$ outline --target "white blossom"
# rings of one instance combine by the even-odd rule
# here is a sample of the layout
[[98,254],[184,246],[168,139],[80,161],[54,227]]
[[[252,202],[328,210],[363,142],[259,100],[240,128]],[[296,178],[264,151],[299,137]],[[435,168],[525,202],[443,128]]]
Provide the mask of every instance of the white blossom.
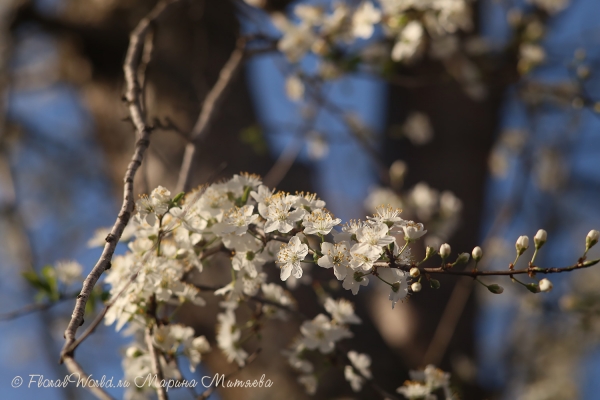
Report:
[[333,321],[339,324],[360,324],[361,322],[360,318],[354,313],[354,308],[353,303],[345,299],[332,300],[329,296],[324,303],[324,307],[328,313],[332,316]]
[[342,242],[335,244],[324,242],[321,245],[321,251],[323,256],[318,259],[317,264],[322,267],[328,269],[333,267],[334,271],[334,274],[338,280],[343,280],[346,276],[349,270],[353,272],[349,267],[351,259],[346,242]]
[[300,193],[296,193],[295,197],[295,201],[293,206],[298,209],[303,209],[311,212],[312,210],[324,208],[326,204],[324,200],[319,199],[315,193],[308,193],[302,192]]
[[[261,287],[264,298],[272,302],[274,302],[288,308],[293,309],[294,307],[294,301],[290,294],[279,285],[272,283],[267,284],[263,283]],[[263,304],[262,310],[267,315],[274,318],[278,318],[283,320],[287,319],[287,311],[269,304]]]
[[280,14],[275,14],[272,18],[274,25],[283,33],[283,37],[277,43],[278,50],[285,54],[289,61],[293,63],[299,62],[311,48],[317,38],[312,25],[308,23],[302,23],[297,25],[290,22],[287,18]]
[[313,320],[304,322],[300,328],[300,330],[303,336],[303,342],[306,347],[311,350],[318,349],[321,353],[326,354],[331,353],[333,350],[336,342],[342,339],[351,337],[353,335],[345,327],[332,324],[331,320],[325,314],[318,314]]
[[392,309],[394,308],[396,303],[401,300],[407,297],[408,293],[408,281],[406,272],[400,270],[395,268],[378,268],[377,272],[379,275],[386,283],[391,285],[390,290],[389,299],[392,303]]
[[348,273],[342,284],[343,288],[347,290],[351,290],[355,296],[358,292],[361,286],[367,286],[370,280],[366,276],[362,276],[362,274],[358,272]]
[[428,232],[424,229],[423,223],[416,223],[412,221],[408,221],[401,227],[404,232],[404,239],[408,242],[417,240]]
[[427,115],[420,112],[412,112],[408,117],[402,128],[404,134],[413,144],[418,146],[426,144],[432,140],[433,136],[433,129]]
[[344,368],[344,375],[345,379],[349,382],[351,387],[354,392],[358,392],[361,390],[365,380],[362,376],[356,373],[354,369],[351,365],[346,365]]
[[286,281],[292,274],[298,279],[302,277],[302,272],[301,263],[308,253],[308,245],[301,243],[299,237],[295,236],[290,239],[289,244],[283,244],[281,247],[277,256],[277,262],[281,269],[280,277],[282,281]]
[[417,54],[424,32],[422,25],[416,21],[411,21],[402,30],[392,50],[391,56],[394,61],[398,61],[409,60]]
[[316,234],[325,235],[329,234],[333,227],[341,223],[341,219],[337,218],[334,219],[331,214],[327,211],[322,209],[314,209],[311,213],[304,216],[303,222],[304,228],[305,226],[304,233],[307,234]]
[[410,381],[406,381],[403,386],[399,387],[396,391],[401,394],[405,397],[410,400],[435,400],[436,398],[431,392],[430,388],[422,383]]
[[348,357],[352,364],[364,377],[368,378],[372,378],[372,374],[370,370],[371,358],[366,354],[359,353],[353,350],[348,352]]
[[378,260],[381,254],[381,249],[368,243],[357,243],[350,248],[351,259],[350,266],[355,270],[359,270],[368,271],[372,268],[374,263]]
[[142,195],[136,203],[136,207],[139,217],[147,222],[151,227],[155,224],[157,217],[161,217],[169,210],[170,196],[170,192],[162,186],[159,186],[152,191],[150,197],[146,195]]
[[364,39],[368,39],[373,35],[374,29],[374,25],[378,23],[381,19],[381,11],[375,8],[372,2],[368,1],[364,1],[357,9],[353,15],[352,20],[352,32],[355,37]]
[[229,362],[236,361],[239,366],[244,366],[247,358],[248,354],[241,346],[239,342],[241,335],[241,330],[236,325],[235,313],[231,310],[229,310],[224,313],[218,314],[217,318],[219,322],[217,326],[217,342],[219,347],[225,354]]
[[437,368],[433,365],[429,364],[423,371],[415,371],[413,370],[409,371],[410,376],[412,380],[419,381],[423,381],[428,388],[432,391],[445,387],[449,387],[450,374],[441,370]]
[[295,222],[296,222],[302,219],[306,212],[305,210],[297,208],[293,211],[292,208],[297,198],[283,193],[278,193],[266,200],[268,206],[261,203],[259,205],[259,211],[262,217],[267,220],[264,229],[266,233],[276,231],[283,233],[288,233],[293,229]]
[[365,224],[356,230],[356,236],[359,243],[363,244],[367,244],[375,251],[381,253],[383,247],[388,245],[394,242],[394,238],[388,235],[389,229],[388,225],[382,222],[371,222],[373,223]]
[[316,376],[313,374],[305,374],[307,375],[302,375],[298,378],[298,382],[302,384],[305,388],[307,394],[312,395],[314,395],[316,392],[318,382]]
[[67,286],[68,286],[82,280],[82,274],[83,268],[78,262],[74,261],[58,261],[55,266],[55,271],[57,280]]
[[304,95],[305,87],[304,89],[304,84],[300,78],[296,75],[290,75],[286,80],[285,84],[285,88],[288,98],[294,101],[300,101]]
[[380,205],[375,208],[375,214],[371,217],[367,217],[368,220],[378,223],[383,223],[390,228],[397,224],[401,226],[404,221],[399,215],[402,211],[401,209],[392,207],[388,204],[388,206]]

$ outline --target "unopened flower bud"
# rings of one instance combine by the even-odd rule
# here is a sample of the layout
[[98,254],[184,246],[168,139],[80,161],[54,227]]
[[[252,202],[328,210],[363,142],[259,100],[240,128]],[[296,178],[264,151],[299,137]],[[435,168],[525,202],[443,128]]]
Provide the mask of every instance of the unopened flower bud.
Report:
[[415,278],[419,276],[420,276],[420,270],[418,268],[414,267],[410,269],[409,273],[411,277]]
[[545,243],[547,240],[547,232],[540,228],[534,237],[535,248],[538,249],[542,247]]
[[600,232],[596,230],[591,230],[588,234],[586,238],[586,252],[595,245],[598,241],[600,236]]
[[483,253],[481,247],[477,246],[472,250],[472,258],[477,262],[479,262],[481,259],[483,255]]
[[431,256],[435,254],[435,251],[433,247],[427,245],[426,252],[425,260],[429,259]]
[[528,290],[533,293],[538,293],[541,291],[539,285],[534,283],[530,283],[525,285]]
[[419,282],[415,282],[411,285],[411,289],[413,292],[417,292],[421,291],[422,287],[421,283]]
[[516,249],[517,253],[519,256],[521,255],[528,249],[529,245],[529,240],[528,236],[520,236],[516,242]]
[[490,292],[495,294],[499,294],[503,293],[504,289],[502,286],[495,284],[490,284],[492,285],[488,285],[487,287]]
[[553,285],[550,280],[549,280],[545,278],[539,281],[539,288],[541,292],[548,292],[552,290],[553,286]]
[[445,243],[440,246],[439,254],[441,257],[441,258],[445,260],[450,254],[451,252],[451,248],[449,244]]
[[460,253],[456,260],[452,265],[452,266],[456,266],[466,264],[470,259],[470,255],[467,253]]
[[433,289],[439,289],[440,287],[440,282],[438,280],[434,279],[430,279],[429,281],[430,285]]

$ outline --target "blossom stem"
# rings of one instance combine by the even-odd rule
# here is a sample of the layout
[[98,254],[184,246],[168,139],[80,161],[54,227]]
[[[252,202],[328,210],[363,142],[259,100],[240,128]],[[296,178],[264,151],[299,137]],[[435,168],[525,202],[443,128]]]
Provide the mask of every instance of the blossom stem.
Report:
[[487,285],[477,278],[475,278],[475,282],[476,281],[485,287],[488,288],[488,285]]
[[410,242],[407,240],[405,244],[401,249],[398,254],[399,257],[405,250]]
[[517,262],[520,256],[520,254],[517,254],[517,255],[514,262],[513,261],[513,266],[516,265]]
[[533,264],[537,255],[538,251],[538,248],[537,245],[534,251],[534,253],[530,262],[532,264]]
[[394,285],[388,282],[384,279],[379,276],[380,275],[375,275],[377,278],[390,286],[392,286]]
[[518,279],[514,277],[511,277],[511,280],[514,282],[516,282],[526,287],[527,287],[527,284],[524,283]]

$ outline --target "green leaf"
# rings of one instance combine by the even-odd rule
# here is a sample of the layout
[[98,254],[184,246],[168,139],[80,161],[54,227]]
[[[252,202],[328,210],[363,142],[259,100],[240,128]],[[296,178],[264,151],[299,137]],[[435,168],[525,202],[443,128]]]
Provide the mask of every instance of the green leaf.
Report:
[[263,155],[267,153],[268,147],[266,142],[262,131],[258,125],[253,125],[249,127],[242,130],[239,137],[241,142],[248,145],[252,147],[253,151],[258,155]]
[[173,198],[172,202],[176,205],[182,200],[185,195],[185,192],[180,192]]
[[58,300],[60,296],[58,289],[58,283],[55,269],[50,265],[45,265],[41,270],[41,275],[45,280],[47,284],[48,289],[47,290],[49,298],[54,301]]

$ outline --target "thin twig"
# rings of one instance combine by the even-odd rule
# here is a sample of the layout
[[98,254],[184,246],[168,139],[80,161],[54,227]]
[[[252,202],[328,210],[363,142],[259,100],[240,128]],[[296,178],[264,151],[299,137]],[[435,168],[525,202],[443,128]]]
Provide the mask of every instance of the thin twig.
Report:
[[447,348],[452,338],[457,325],[469,297],[472,291],[473,279],[466,277],[459,279],[454,287],[440,320],[437,326],[433,337],[423,358],[423,364],[426,365],[430,364],[439,365]]
[[236,47],[228,60],[221,70],[217,81],[204,100],[200,114],[190,135],[188,144],[186,146],[182,164],[180,169],[176,192],[189,191],[191,168],[197,152],[199,142],[206,137],[210,127],[211,122],[213,121],[219,106],[223,100],[235,77],[241,68],[245,53],[246,40],[244,37],[240,37],[237,42]]
[[106,304],[104,308],[96,317],[80,337],[75,340],[69,347],[65,349],[65,352],[72,354],[77,347],[88,337],[93,333],[103,320],[109,309],[114,305],[116,301],[125,291],[128,287],[137,277],[139,270],[138,268],[138,272],[135,272],[117,295],[113,296],[111,300]]
[[[146,328],[145,335],[146,344],[148,347],[149,352],[151,356],[151,366],[153,374],[156,376],[156,381],[161,382],[165,379],[160,364],[160,358],[159,354],[156,350],[153,343],[153,337],[152,326]],[[157,383],[156,389],[159,400],[168,400],[168,397],[165,386]]]
[[421,270],[427,273],[434,274],[469,276],[474,278],[480,276],[507,276],[525,274],[531,275],[539,273],[542,274],[546,274],[561,273],[590,267],[600,262],[600,258],[595,260],[585,261],[581,260],[577,263],[568,267],[558,268],[543,268],[535,266],[532,266],[526,269],[497,271],[482,271],[478,270],[472,271],[456,271],[439,268],[421,268]]
[[[297,310],[268,299],[263,298],[259,296],[245,295],[250,299],[259,303],[263,304],[270,305],[294,315],[302,319],[308,319],[304,314]],[[199,284],[191,284],[196,288],[202,291],[214,292],[222,288],[222,287],[211,286]]]
[[71,319],[65,332],[65,343],[61,353],[60,362],[74,355],[72,346],[76,339],[76,332],[82,324],[87,301],[96,283],[102,274],[110,264],[115,249],[124,229],[128,222],[134,209],[133,190],[133,184],[135,175],[142,162],[144,153],[149,145],[150,130],[145,122],[141,107],[140,96],[141,89],[137,80],[137,69],[143,49],[144,39],[153,21],[159,18],[168,6],[179,0],[166,0],[158,3],[154,9],[140,22],[131,35],[130,42],[124,66],[124,71],[127,88],[125,96],[128,103],[131,119],[135,126],[138,138],[133,155],[126,172],[124,180],[124,197],[121,209],[114,225],[106,239],[106,244],[100,258],[85,280],[81,291],[78,297]]
[[64,362],[69,371],[73,373],[78,375],[78,381],[85,382],[89,382],[85,386],[98,398],[104,400],[113,400],[113,398],[98,385],[94,384],[92,381],[92,377],[87,374],[82,368],[74,359],[73,357],[65,357]]
[[71,293],[73,294],[64,295],[60,296],[57,300],[40,303],[35,303],[29,304],[21,308],[4,314],[0,314],[0,321],[6,321],[14,319],[39,311],[44,311],[49,309],[60,303],[69,300],[76,299],[77,293]]
[[268,187],[276,187],[288,173],[302,149],[303,143],[301,139],[292,138],[290,142],[279,156],[276,161],[263,179],[263,184]]

